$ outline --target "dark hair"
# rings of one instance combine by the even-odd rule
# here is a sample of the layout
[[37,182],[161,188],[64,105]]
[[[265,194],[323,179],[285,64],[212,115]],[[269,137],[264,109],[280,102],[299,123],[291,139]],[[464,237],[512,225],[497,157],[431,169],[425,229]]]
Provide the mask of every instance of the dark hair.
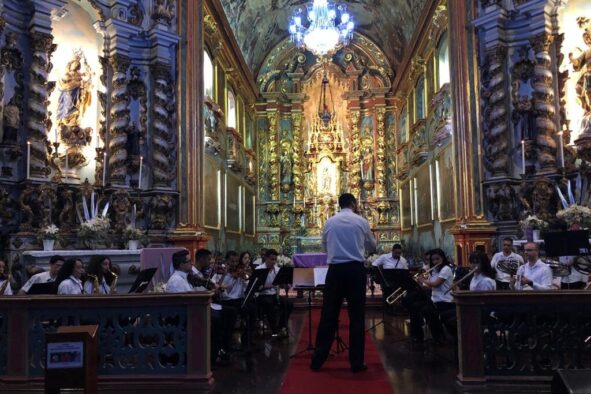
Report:
[[339,205],[341,209],[346,208],[351,208],[357,201],[355,197],[352,194],[348,193],[343,193],[339,198]]
[[248,254],[251,260],[251,264],[252,262],[252,256],[250,252],[249,251],[245,251],[241,253],[239,257],[239,264],[242,264],[244,256]]
[[396,249],[400,249],[401,251],[402,247],[401,244],[397,244],[399,243],[395,244],[392,246],[392,250]]
[[172,257],[173,268],[177,271],[180,267],[180,265],[186,262],[186,256],[190,254],[187,250],[182,250],[174,253]]
[[201,261],[210,257],[212,253],[207,249],[201,248],[195,252],[195,261]]
[[[439,255],[442,259],[443,265],[450,265],[450,263],[446,256],[444,251],[440,248],[436,248],[431,250],[427,253],[430,255],[429,264],[432,268],[432,256],[435,255]],[[440,270],[442,268],[441,265],[438,269]]]
[[514,242],[514,240],[510,237],[506,237],[502,240],[503,242],[507,241],[511,243],[512,246]]
[[112,285],[111,284],[113,278],[110,273],[104,274],[101,267],[102,263],[105,259],[109,261],[109,271],[112,271],[112,264],[111,260],[108,256],[104,255],[93,255],[91,258],[86,270],[86,274],[96,275],[100,282],[104,276],[108,285]]
[[65,258],[59,255],[54,255],[50,257],[49,264],[52,265],[59,261],[61,261],[65,262]]
[[237,252],[235,251],[228,251],[226,254],[225,259],[228,260],[232,257],[235,256],[239,256]]
[[268,249],[265,255],[265,257],[274,256],[278,256],[278,252],[274,249]]
[[496,273],[495,269],[491,267],[490,261],[486,253],[479,251],[474,251],[469,256],[469,262],[472,264],[478,264],[480,272],[484,275],[492,279],[495,279]]
[[72,258],[65,260],[65,261],[63,265],[58,272],[55,282],[56,289],[58,288],[60,283],[65,280],[69,278],[72,275],[77,261],[81,261],[82,263],[82,260],[78,258]]

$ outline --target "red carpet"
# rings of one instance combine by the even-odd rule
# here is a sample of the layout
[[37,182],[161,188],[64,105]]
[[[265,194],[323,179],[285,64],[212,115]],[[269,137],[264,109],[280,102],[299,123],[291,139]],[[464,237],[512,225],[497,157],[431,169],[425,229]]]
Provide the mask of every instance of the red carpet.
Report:
[[[314,372],[309,369],[311,356],[307,351],[291,359],[280,393],[285,394],[319,393],[324,394],[339,393],[361,393],[372,394],[393,393],[388,377],[381,362],[379,354],[371,338],[370,333],[366,333],[365,340],[365,361],[369,370],[358,373],[351,373],[347,350],[329,357],[323,366],[320,372]],[[348,315],[346,309],[341,309],[339,333],[347,345],[348,343]],[[296,352],[307,348],[308,342],[308,320],[307,314]],[[315,344],[316,329],[320,319],[320,310],[315,308],[312,312],[312,330],[313,344]],[[333,342],[333,354],[336,349],[336,342]]]

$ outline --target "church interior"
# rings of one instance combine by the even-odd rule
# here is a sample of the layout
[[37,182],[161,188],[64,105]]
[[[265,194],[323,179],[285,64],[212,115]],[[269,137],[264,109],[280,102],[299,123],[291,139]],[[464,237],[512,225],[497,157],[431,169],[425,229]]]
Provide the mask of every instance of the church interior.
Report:
[[[591,2],[579,0],[0,0],[0,392],[38,392],[71,387],[90,392],[178,392],[231,393],[351,392],[434,393],[465,392],[565,392],[567,386],[591,389],[591,246]],[[324,295],[313,277],[311,287],[296,287],[296,278],[327,271],[323,231],[328,220],[341,212],[339,197],[346,192],[355,197],[357,213],[366,220],[377,243],[377,250],[367,254],[366,343],[367,371],[353,375],[347,367],[347,307],[341,313],[333,355],[319,373],[307,368]],[[435,316],[448,338],[439,342],[425,308],[438,307],[433,294],[421,284],[437,272],[432,253],[442,257],[454,273],[446,293],[453,310]],[[292,276],[272,293],[278,303],[267,309],[253,279],[264,265],[274,273],[273,263]],[[386,259],[404,260],[430,306],[410,302],[411,290],[391,283]],[[496,290],[474,291],[471,280],[484,275],[488,264]],[[170,280],[189,259],[193,265],[183,272],[189,290],[174,290]],[[551,272],[547,285],[530,278],[529,263]],[[225,279],[244,282],[241,295],[234,299]],[[58,280],[62,277],[81,288],[71,293]]]

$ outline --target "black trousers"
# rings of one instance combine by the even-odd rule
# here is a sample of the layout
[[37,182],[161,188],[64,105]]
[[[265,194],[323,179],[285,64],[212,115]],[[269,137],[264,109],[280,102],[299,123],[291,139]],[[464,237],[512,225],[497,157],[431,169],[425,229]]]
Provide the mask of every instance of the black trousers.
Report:
[[287,328],[287,324],[291,313],[293,310],[293,302],[285,297],[279,297],[276,295],[259,295],[257,298],[257,306],[267,316],[272,333],[277,334],[280,328]]
[[424,337],[423,328],[423,319],[425,320],[429,328],[434,339],[440,341],[445,339],[445,334],[440,316],[440,311],[447,309],[445,304],[439,307],[426,298],[424,294],[414,294],[412,293],[404,298],[403,301],[404,306],[408,309],[410,317],[410,333],[412,338],[417,341],[423,341]]
[[245,299],[242,298],[238,299],[232,299],[220,301],[224,308],[231,307],[235,309],[240,316],[243,321],[248,323],[248,325],[241,334],[241,341],[242,345],[246,345],[247,335],[254,333],[256,326],[256,318],[257,310],[256,305],[254,301],[247,302],[243,307],[242,305]]
[[504,282],[497,280],[495,280],[497,288],[497,290],[510,290],[509,284],[508,282]]
[[586,283],[579,281],[578,282],[568,283],[561,283],[561,289],[584,289],[586,285]]
[[339,264],[330,264],[326,278],[321,316],[316,337],[316,348],[312,360],[312,365],[319,367],[327,360],[336,333],[340,311],[344,298],[348,301],[349,327],[349,360],[352,367],[359,367],[364,364],[365,326],[366,272],[362,262],[352,262]]

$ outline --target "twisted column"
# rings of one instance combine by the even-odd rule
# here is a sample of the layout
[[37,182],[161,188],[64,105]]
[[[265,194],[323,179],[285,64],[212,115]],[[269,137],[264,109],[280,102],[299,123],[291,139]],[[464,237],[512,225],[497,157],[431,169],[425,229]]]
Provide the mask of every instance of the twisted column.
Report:
[[153,123],[153,146],[152,157],[153,161],[154,187],[170,187],[170,183],[176,176],[175,166],[171,163],[176,153],[171,152],[171,148],[173,140],[173,116],[172,111],[174,111],[174,87],[170,71],[170,66],[165,64],[160,63],[152,66],[152,71],[154,78],[153,97],[153,115],[152,119]]
[[268,147],[269,153],[270,185],[269,184],[270,192],[270,199],[274,201],[279,201],[280,181],[279,145],[278,141],[277,118],[277,111],[269,111],[267,114],[269,135],[268,136],[269,145]]
[[29,35],[31,44],[32,52],[30,79],[29,86],[30,91],[29,96],[29,114],[27,135],[28,141],[31,145],[30,166],[30,173],[32,177],[39,178],[45,178],[48,174],[48,167],[47,150],[48,140],[47,135],[51,129],[51,124],[48,111],[49,97],[55,86],[55,82],[48,82],[48,75],[51,70],[52,66],[50,59],[57,46],[53,42],[53,36],[42,32],[32,31]]
[[360,113],[359,109],[350,110],[351,149],[351,156],[349,166],[350,168],[349,185],[350,192],[356,197],[360,196],[361,176],[361,167],[362,157],[360,136],[359,129],[359,123]]
[[380,198],[385,197],[386,191],[385,155],[385,108],[383,107],[376,108],[377,128],[377,150],[376,154],[377,158],[376,169],[376,189],[377,197]]
[[301,132],[302,116],[301,112],[292,112],[293,134],[293,173],[294,193],[296,200],[302,200],[304,197],[303,166],[302,153],[302,145]]
[[127,91],[127,73],[130,63],[129,57],[121,55],[115,55],[110,58],[110,63],[113,70],[112,83],[110,115],[109,140],[109,147],[108,158],[109,172],[111,183],[117,185],[124,185],[127,173],[127,134],[129,122],[129,112],[128,108],[129,98]]

